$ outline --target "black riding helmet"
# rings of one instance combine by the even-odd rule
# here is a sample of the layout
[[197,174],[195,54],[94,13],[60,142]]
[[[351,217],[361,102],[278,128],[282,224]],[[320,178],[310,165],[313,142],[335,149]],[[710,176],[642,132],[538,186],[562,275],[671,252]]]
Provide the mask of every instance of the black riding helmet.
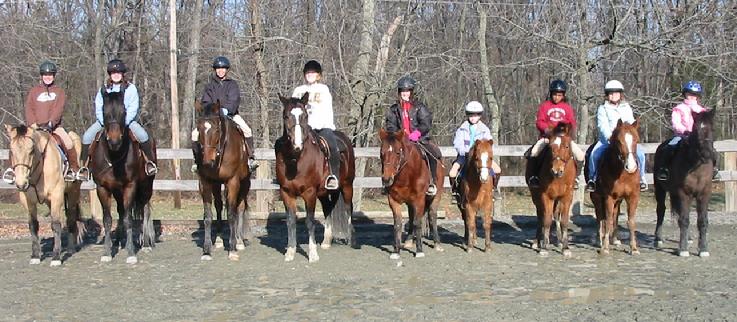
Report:
[[398,80],[397,84],[397,88],[399,91],[406,90],[413,90],[416,86],[416,82],[412,77],[407,75],[408,76],[404,76]]
[[110,61],[109,61],[107,65],[107,73],[110,74],[118,72],[119,73],[125,73],[127,72],[127,68],[123,61],[119,59],[114,59]]
[[303,70],[303,74],[305,74],[308,72],[315,72],[319,74],[323,73],[322,72],[322,68],[320,64],[320,63],[315,60],[309,60],[304,66]]
[[553,81],[552,81],[549,86],[549,92],[552,93],[558,92],[563,93],[567,92],[567,85],[563,80],[557,79]]
[[214,59],[212,66],[213,69],[222,68],[229,69],[231,66],[230,62],[227,57],[221,56],[219,56]]
[[39,65],[39,74],[41,75],[45,75],[49,74],[54,75],[57,73],[57,66],[53,63],[49,61],[45,61]]

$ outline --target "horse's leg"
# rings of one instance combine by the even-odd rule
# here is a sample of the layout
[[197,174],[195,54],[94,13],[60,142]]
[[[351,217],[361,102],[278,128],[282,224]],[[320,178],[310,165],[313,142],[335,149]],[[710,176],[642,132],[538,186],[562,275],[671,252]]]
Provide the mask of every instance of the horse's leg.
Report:
[[126,235],[126,249],[128,256],[126,259],[126,263],[131,264],[137,264],[136,248],[135,243],[133,236],[133,202],[134,202],[136,186],[132,185],[125,188],[123,192],[123,202],[124,208],[123,221],[125,229]]
[[242,246],[245,250],[245,246],[249,245],[249,240],[251,237],[251,233],[250,218],[248,202],[248,193],[250,190],[250,177],[245,177],[247,178],[241,180],[239,194],[240,194],[239,199],[239,217],[241,222],[240,229],[240,238],[237,247]]
[[425,256],[422,247],[423,225],[425,210],[425,198],[426,197],[422,196],[421,200],[414,202],[414,212],[415,216],[413,224],[415,246],[416,248],[415,258],[416,257],[420,258]]
[[394,224],[394,252],[390,255],[390,259],[400,259],[400,249],[402,230],[402,221],[401,204],[393,199],[390,195],[389,197],[389,204],[391,208],[393,216]]
[[348,233],[350,234],[349,238],[350,244],[352,248],[358,248],[358,246],[355,234],[355,229],[352,223],[353,205],[353,186],[348,184],[344,186],[341,194],[343,199],[342,201],[346,207],[345,211],[347,212],[349,226]]
[[286,211],[288,242],[285,255],[285,261],[293,261],[296,251],[296,197],[291,196],[290,194],[283,190],[280,190],[280,194],[284,204],[285,211]]
[[336,194],[334,198],[329,194],[319,198],[322,206],[325,218],[324,225],[324,237],[320,247],[323,249],[330,249],[333,236],[332,229],[332,224],[333,218],[338,215],[332,212],[336,209],[335,204],[338,202],[342,202]]
[[20,200],[22,205],[24,205],[28,213],[28,221],[29,231],[31,235],[31,239],[32,249],[31,258],[29,263],[32,265],[40,264],[40,260],[41,250],[39,238],[38,233],[39,228],[39,224],[37,214],[37,205],[35,200],[30,200],[25,193],[19,193]]
[[229,242],[228,259],[234,261],[239,261],[239,256],[237,253],[237,243],[239,227],[238,226],[239,219],[238,218],[238,202],[240,181],[232,177],[227,183],[227,212],[229,227]]
[[[674,209],[677,209],[678,213],[678,223],[680,231],[679,250],[679,256],[686,257],[690,255],[688,251],[688,246],[689,234],[688,230],[690,221],[689,215],[690,209],[690,197],[686,196],[683,192],[679,191],[677,194],[679,196],[675,199],[679,203],[676,205],[672,205]],[[673,199],[673,196],[670,197]]]
[[614,213],[616,210],[615,205],[615,201],[609,196],[604,196],[604,208],[605,212],[603,221],[604,223],[603,234],[600,238],[602,241],[600,253],[604,254],[608,254],[609,252],[610,239],[612,234],[614,223]]
[[62,264],[61,259],[61,241],[62,229],[61,218],[63,213],[64,199],[63,191],[58,191],[58,190],[49,195],[49,205],[51,216],[51,225],[54,236],[52,256],[52,260],[49,266],[59,266]]
[[416,226],[414,225],[416,218],[417,214],[415,209],[412,204],[408,204],[408,214],[407,235],[404,244],[405,249],[409,250],[415,246],[414,237],[417,232],[414,228]]
[[[212,198],[214,193],[212,189],[213,185],[205,181],[200,178],[199,191],[202,198],[204,211],[204,216],[203,220],[204,228],[203,251],[201,258],[201,260],[212,260],[211,254],[212,240],[211,232],[212,226],[212,209],[211,211]],[[220,200],[221,206],[222,204],[222,200]]]
[[319,261],[319,256],[317,252],[317,244],[315,240],[315,210],[317,201],[317,197],[314,192],[310,193],[306,193],[303,197],[305,201],[306,219],[306,224],[308,231],[308,262],[315,262]]
[[98,186],[97,190],[98,198],[100,201],[103,214],[104,240],[103,251],[103,255],[100,260],[102,262],[110,262],[112,259],[112,240],[111,236],[112,222],[111,209],[112,196],[110,191],[103,187]]
[[493,196],[491,194],[486,196],[485,197],[485,201],[483,207],[483,226],[485,234],[485,245],[484,252],[491,252],[492,225],[494,206]]
[[532,249],[537,250],[540,248],[543,238],[542,232],[543,230],[543,225],[545,209],[541,196],[533,196],[533,202],[536,206],[537,224],[535,238],[532,243],[531,246]]
[[558,238],[561,245],[561,250],[564,257],[571,257],[571,251],[569,247],[568,228],[570,217],[570,211],[573,197],[572,193],[566,196],[559,202],[558,209],[559,214],[558,219],[560,229],[559,230]]
[[430,223],[432,227],[433,241],[433,247],[436,251],[440,252],[444,251],[440,244],[440,240],[438,231],[437,216],[437,210],[439,202],[440,194],[434,196],[428,212],[429,216]]
[[554,207],[553,200],[549,199],[547,196],[543,195],[542,198],[543,207],[544,209],[542,221],[542,237],[539,254],[541,256],[547,256],[550,242],[550,231],[552,223]]
[[667,191],[660,181],[656,180],[655,185],[656,211],[657,217],[657,221],[656,225],[655,234],[654,246],[659,248],[663,246],[662,232],[662,228],[666,207],[665,203],[665,199]]
[[[125,238],[124,225],[123,219],[125,215],[125,206],[123,202],[123,197],[121,191],[112,191],[112,196],[114,200],[115,198],[116,204],[116,208],[118,215],[118,219],[115,232],[116,240],[118,247],[122,247],[122,242]],[[128,242],[126,239],[126,243]]]
[[611,244],[617,246],[621,245],[621,241],[619,237],[618,231],[619,227],[619,217],[621,214],[621,205],[623,201],[623,199],[621,199],[615,203],[615,210],[613,214],[614,222],[610,236]]
[[710,256],[708,249],[707,231],[708,227],[708,202],[710,198],[710,193],[705,193],[697,199],[697,212],[698,216],[697,220],[697,224],[699,232],[699,245],[698,243],[700,257],[706,257]]
[[632,194],[627,200],[628,221],[628,225],[630,236],[630,251],[632,255],[636,255],[640,254],[637,244],[636,223],[635,219],[637,207],[639,200],[639,194]]
[[471,253],[475,247],[476,233],[476,217],[478,210],[475,203],[467,202],[465,212],[465,219],[467,232],[466,237],[467,237],[466,242],[467,247],[466,252]]
[[214,246],[216,249],[225,247],[224,246],[222,235],[223,234],[222,221],[223,203],[221,187],[221,183],[211,183],[210,190],[211,188],[211,196],[213,197],[216,214],[215,233],[215,242]]

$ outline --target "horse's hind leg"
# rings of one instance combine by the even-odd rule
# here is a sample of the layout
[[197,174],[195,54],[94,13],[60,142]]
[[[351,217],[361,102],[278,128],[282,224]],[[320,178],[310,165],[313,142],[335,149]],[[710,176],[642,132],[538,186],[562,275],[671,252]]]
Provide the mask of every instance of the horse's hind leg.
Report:
[[708,201],[711,197],[707,194],[706,196],[701,196],[697,201],[697,212],[698,216],[697,220],[697,224],[699,232],[699,257],[706,257],[710,256],[708,249],[707,231],[708,227]]
[[430,221],[432,228],[433,240],[434,244],[433,247],[436,251],[441,252],[445,250],[441,246],[440,238],[438,233],[437,212],[438,202],[439,204],[439,195],[434,197],[429,209],[428,213]]
[[323,240],[321,244],[321,249],[329,249],[333,238],[332,223],[338,214],[334,213],[336,202],[342,202],[337,195],[332,198],[328,195],[319,198],[322,206],[324,215],[326,220],[324,222],[324,235]]
[[[223,201],[222,197],[221,184],[219,183],[214,183],[210,186],[212,199],[214,203],[216,213],[215,234],[215,241],[214,248],[223,248],[224,246],[223,240],[221,235],[223,234],[222,223]],[[210,213],[211,219],[212,221],[212,213]]]
[[683,195],[680,191],[674,199],[674,195],[671,195],[671,201],[673,209],[677,209],[678,215],[678,222],[680,233],[678,256],[686,257],[690,255],[688,251],[688,243],[689,235],[688,231],[690,220],[689,216],[690,208],[690,201],[689,197]]
[[663,246],[662,232],[662,228],[666,207],[665,203],[666,191],[661,182],[656,180],[655,187],[656,208],[657,220],[655,234],[654,246],[658,248]]
[[39,238],[38,236],[39,224],[37,216],[37,206],[35,201],[28,200],[28,199],[24,193],[20,193],[21,204],[22,204],[26,207],[28,214],[28,221],[29,231],[31,235],[31,243],[32,249],[31,258],[29,263],[32,265],[40,264],[40,260],[41,250]]
[[315,209],[317,201],[317,197],[314,195],[308,195],[304,196],[306,212],[306,224],[308,231],[308,262],[315,262],[319,261],[319,256],[317,250],[317,245],[315,235]]
[[423,226],[423,222],[425,210],[424,197],[420,202],[416,202],[414,206],[414,210],[415,216],[413,225],[414,229],[414,237],[416,250],[415,257],[421,258],[425,256],[422,247],[422,238],[423,234],[422,232]]
[[[126,263],[131,264],[137,264],[136,248],[135,241],[133,237],[133,213],[134,209],[133,205],[135,196],[134,192],[135,188],[128,188],[124,190],[122,203],[124,206],[123,220],[126,236],[126,246],[125,246],[128,256],[126,259]],[[122,200],[118,200],[119,204]]]
[[636,210],[639,200],[639,195],[635,195],[630,197],[627,201],[628,221],[628,225],[630,236],[630,251],[632,255],[636,255],[640,254],[637,244],[636,223],[635,218],[636,214]]

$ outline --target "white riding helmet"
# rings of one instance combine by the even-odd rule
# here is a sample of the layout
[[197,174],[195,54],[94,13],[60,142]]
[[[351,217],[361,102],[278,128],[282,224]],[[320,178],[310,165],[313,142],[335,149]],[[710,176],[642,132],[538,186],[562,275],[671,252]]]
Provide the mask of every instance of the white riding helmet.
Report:
[[476,101],[470,101],[465,107],[465,111],[467,114],[476,113],[483,113],[484,109],[482,104],[480,102]]
[[609,80],[605,85],[604,89],[605,93],[616,92],[624,92],[624,88],[622,83],[620,81],[616,80]]

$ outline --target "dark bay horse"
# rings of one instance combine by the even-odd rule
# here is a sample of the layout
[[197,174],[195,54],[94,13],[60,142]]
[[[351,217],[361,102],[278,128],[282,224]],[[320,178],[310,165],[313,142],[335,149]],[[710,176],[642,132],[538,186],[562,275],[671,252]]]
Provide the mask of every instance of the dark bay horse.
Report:
[[[10,162],[14,173],[13,182],[18,190],[20,203],[27,209],[29,228],[31,234],[32,250],[30,264],[40,264],[41,258],[41,250],[38,234],[39,225],[37,203],[48,205],[54,237],[52,258],[49,266],[58,266],[62,264],[61,251],[62,222],[66,216],[65,224],[69,233],[68,238],[67,252],[70,256],[75,252],[77,242],[81,242],[84,225],[80,220],[80,213],[79,202],[81,181],[68,182],[64,181],[64,163],[61,151],[53,140],[48,132],[27,127],[23,125],[17,126],[4,125],[10,141]],[[68,132],[77,150],[81,145],[79,136],[73,132]]]
[[340,151],[339,189],[334,191],[325,190],[323,183],[329,172],[326,153],[321,149],[319,136],[308,124],[307,102],[309,93],[305,93],[301,98],[289,98],[278,96],[283,105],[283,135],[275,142],[276,164],[276,174],[280,189],[280,194],[287,212],[288,242],[284,261],[293,261],[296,250],[296,217],[297,197],[304,199],[306,214],[306,223],[309,234],[309,245],[308,258],[309,262],[319,261],[315,239],[315,210],[317,199],[320,200],[326,220],[324,236],[321,246],[324,250],[329,248],[334,237],[348,240],[352,246],[356,246],[351,219],[353,208],[353,183],[355,176],[355,157],[352,145],[348,137],[340,131],[335,131]]
[[212,222],[212,203],[214,198],[217,213],[219,226],[222,208],[221,185],[225,184],[227,200],[228,220],[230,230],[228,259],[233,260],[239,260],[237,252],[242,239],[245,235],[245,227],[249,225],[247,215],[248,208],[247,195],[250,189],[250,171],[247,164],[249,153],[243,136],[238,129],[237,124],[222,114],[219,101],[203,106],[196,104],[196,109],[201,116],[196,121],[196,142],[199,146],[200,151],[195,153],[199,183],[199,190],[203,201],[204,211],[204,236],[202,260],[211,260],[212,238],[211,234]]
[[494,181],[491,173],[491,168],[493,157],[493,140],[476,140],[468,153],[467,159],[462,172],[462,176],[460,186],[460,197],[461,201],[458,205],[464,221],[467,250],[470,253],[475,246],[476,238],[476,217],[479,211],[483,216],[483,226],[485,234],[485,246],[484,251],[491,251],[491,229],[493,216],[494,198]]
[[533,249],[539,249],[540,256],[546,256],[548,252],[550,229],[554,217],[556,222],[558,241],[561,245],[561,252],[566,258],[571,256],[568,238],[568,227],[576,175],[576,164],[571,147],[572,142],[571,133],[572,125],[560,122],[547,138],[549,142],[547,147],[541,153],[541,171],[538,175],[541,184],[536,188],[530,187],[531,196],[537,211],[537,228],[535,240],[532,244]]
[[[103,223],[105,231],[104,250],[101,262],[110,262],[112,258],[112,246],[111,233],[112,223],[111,210],[112,198],[116,201],[119,218],[118,225],[118,232],[123,226],[126,232],[126,248],[128,255],[126,262],[130,264],[137,263],[135,242],[133,238],[133,231],[134,221],[142,220],[142,226],[139,241],[146,251],[155,245],[155,232],[149,202],[152,195],[154,177],[145,175],[145,159],[137,141],[133,140],[125,124],[124,93],[116,92],[108,93],[102,89],[104,124],[104,131],[100,134],[91,147],[90,169],[93,179],[97,186],[97,193],[103,210]],[[155,157],[155,140],[152,136],[151,142]]]
[[622,200],[627,202],[628,224],[630,235],[630,251],[632,255],[638,254],[635,219],[637,207],[640,197],[640,177],[636,155],[639,138],[639,120],[630,125],[619,120],[609,140],[610,144],[604,152],[599,165],[600,173],[595,191],[590,193],[591,200],[594,206],[599,227],[600,254],[608,254],[610,242],[618,244],[617,227],[617,221]]
[[[663,243],[662,234],[662,226],[666,207],[665,202],[666,194],[670,195],[671,214],[678,219],[678,225],[680,229],[680,238],[678,252],[679,256],[689,256],[688,248],[689,232],[688,234],[690,208],[692,201],[696,200],[697,222],[699,233],[699,257],[709,257],[707,237],[708,219],[708,205],[712,190],[712,181],[713,161],[716,157],[713,148],[713,131],[714,109],[701,113],[693,113],[694,122],[693,131],[686,139],[681,141],[676,153],[670,163],[670,176],[668,181],[655,180],[655,193],[657,204],[657,224],[655,234],[655,241],[656,247],[662,247]],[[655,157],[655,169],[660,168],[664,162],[662,153],[667,142],[658,147]]]
[[[404,131],[390,132],[381,129],[379,135],[381,140],[380,155],[382,166],[382,184],[388,195],[389,204],[392,210],[394,221],[394,252],[390,255],[390,259],[399,259],[402,230],[402,205],[406,204],[408,208],[410,232],[407,237],[405,248],[410,248],[416,244],[416,257],[423,257],[422,244],[423,218],[429,213],[435,251],[443,251],[441,246],[437,229],[437,210],[442,193],[438,193],[434,196],[427,196],[426,192],[431,180],[431,175],[417,143],[410,142]],[[443,187],[444,173],[442,162],[437,162],[437,187]]]

